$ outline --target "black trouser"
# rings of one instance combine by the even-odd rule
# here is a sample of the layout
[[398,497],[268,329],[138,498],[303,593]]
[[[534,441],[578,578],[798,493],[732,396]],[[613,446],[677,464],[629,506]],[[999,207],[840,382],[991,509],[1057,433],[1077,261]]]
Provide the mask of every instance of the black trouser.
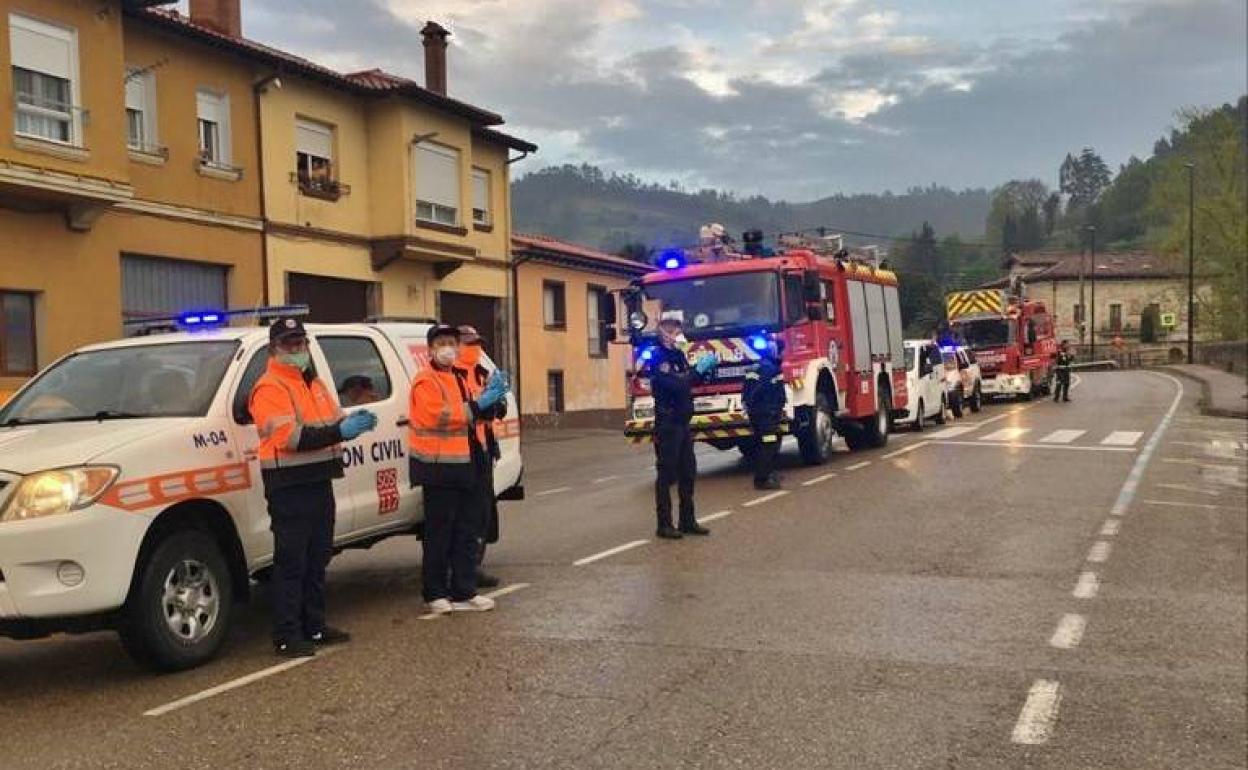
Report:
[[1069,401],[1070,381],[1070,372],[1059,370],[1056,375],[1056,383],[1054,391],[1054,401],[1063,400]]
[[274,537],[274,558],[272,582],[272,598],[274,618],[273,639],[279,643],[310,637],[325,630],[325,570],[331,558],[335,516],[335,502],[331,480],[320,482],[307,483],[266,492],[272,532]]
[[781,443],[781,436],[777,430],[769,426],[753,427],[753,439],[755,443],[754,470],[754,480],[756,484],[764,482],[773,475],[775,462]]
[[483,482],[471,488],[464,488],[427,485],[423,487],[424,513],[422,579],[424,600],[428,602],[448,598],[453,601],[466,601],[477,594],[477,568],[483,520],[489,503],[489,493]]
[[655,488],[657,521],[659,527],[672,526],[672,514],[670,489],[674,482],[678,486],[680,526],[687,527],[696,524],[694,505],[694,486],[696,474],[696,462],[692,437],[688,425],[658,426],[655,435],[656,465],[657,475]]

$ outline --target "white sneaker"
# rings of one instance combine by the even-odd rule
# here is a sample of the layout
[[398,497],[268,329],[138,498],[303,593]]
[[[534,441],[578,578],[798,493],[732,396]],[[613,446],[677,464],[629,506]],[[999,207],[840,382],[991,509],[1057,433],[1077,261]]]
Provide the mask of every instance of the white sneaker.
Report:
[[428,603],[427,606],[430,614],[437,615],[442,615],[452,612],[454,608],[451,602],[445,598],[441,598]]
[[481,595],[477,595],[466,601],[455,602],[450,605],[452,610],[456,612],[480,612],[493,610],[496,605],[495,601],[488,597]]

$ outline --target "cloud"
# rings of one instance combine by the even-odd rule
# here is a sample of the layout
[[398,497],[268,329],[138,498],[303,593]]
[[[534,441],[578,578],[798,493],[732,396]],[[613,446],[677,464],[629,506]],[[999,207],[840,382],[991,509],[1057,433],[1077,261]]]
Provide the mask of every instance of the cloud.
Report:
[[268,0],[245,4],[245,28],[249,36],[346,70],[380,66],[421,80],[420,26],[432,17],[453,31],[449,84],[453,95],[504,114],[511,130],[544,146],[532,164],[587,161],[649,177],[798,199],[849,191],[876,191],[937,182],[954,186],[991,186],[1013,177],[1052,178],[1065,152],[1091,144],[1113,164],[1148,151],[1181,106],[1231,100],[1245,90],[1245,10],[1243,0],[1057,0],[994,16],[973,0],[602,0],[352,0]]

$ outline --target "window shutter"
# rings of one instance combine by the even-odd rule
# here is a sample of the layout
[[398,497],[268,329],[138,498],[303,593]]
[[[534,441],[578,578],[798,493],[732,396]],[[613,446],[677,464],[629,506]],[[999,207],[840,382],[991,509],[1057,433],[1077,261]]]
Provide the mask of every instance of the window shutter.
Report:
[[73,80],[73,47],[74,35],[71,31],[15,15],[10,15],[10,28],[11,61],[13,66],[31,70],[67,80]]
[[489,203],[489,173],[481,170],[473,170],[473,208],[478,209],[482,211],[489,212],[490,208]]
[[301,119],[296,122],[296,143],[297,151],[316,157],[333,160],[333,129],[326,125]]
[[142,111],[146,111],[146,75],[138,73],[132,70],[127,72],[127,77],[125,85],[125,108]]
[[418,200],[456,209],[460,208],[459,191],[458,151],[439,148],[419,144],[416,148],[416,196]]

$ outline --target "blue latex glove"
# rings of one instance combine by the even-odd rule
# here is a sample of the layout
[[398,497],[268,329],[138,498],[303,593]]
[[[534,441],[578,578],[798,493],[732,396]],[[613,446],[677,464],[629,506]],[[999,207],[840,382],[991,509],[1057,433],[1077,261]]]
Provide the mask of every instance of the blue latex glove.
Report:
[[481,395],[477,401],[477,405],[480,410],[489,410],[502,400],[509,391],[509,377],[500,370],[496,370],[489,379]]
[[694,368],[698,375],[705,377],[718,366],[718,359],[713,355],[705,355],[696,362]]
[[364,433],[372,430],[376,427],[378,420],[375,414],[367,410],[360,410],[349,415],[340,422],[340,432],[344,440],[351,441]]

